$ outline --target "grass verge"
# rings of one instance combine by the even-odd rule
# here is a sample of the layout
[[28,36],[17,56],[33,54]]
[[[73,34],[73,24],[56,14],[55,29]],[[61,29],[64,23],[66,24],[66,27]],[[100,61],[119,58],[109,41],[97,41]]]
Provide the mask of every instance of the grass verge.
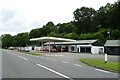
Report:
[[120,69],[118,69],[118,68],[120,64],[119,62],[111,62],[109,60],[106,64],[103,60],[98,60],[85,58],[81,58],[80,61],[82,61],[82,62],[94,67],[98,68],[109,71],[120,73]]
[[40,56],[42,55],[35,52],[24,52],[27,54],[38,56]]

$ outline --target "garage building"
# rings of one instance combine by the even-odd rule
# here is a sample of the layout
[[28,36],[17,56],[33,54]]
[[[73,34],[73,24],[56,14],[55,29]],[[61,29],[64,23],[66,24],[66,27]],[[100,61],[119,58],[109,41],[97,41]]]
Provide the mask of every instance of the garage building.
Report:
[[[50,45],[60,46],[64,47],[66,50],[64,51],[69,52],[75,52],[79,53],[77,52],[81,53],[79,52],[84,53],[88,53],[97,54],[104,53],[104,48],[99,42],[96,38],[95,40],[81,40],[70,42],[62,42],[62,45],[61,44],[61,42],[50,42]],[[48,42],[43,45],[48,45],[49,43]]]
[[107,53],[109,55],[120,55],[120,40],[107,40],[107,41],[104,46],[105,48],[105,53]]

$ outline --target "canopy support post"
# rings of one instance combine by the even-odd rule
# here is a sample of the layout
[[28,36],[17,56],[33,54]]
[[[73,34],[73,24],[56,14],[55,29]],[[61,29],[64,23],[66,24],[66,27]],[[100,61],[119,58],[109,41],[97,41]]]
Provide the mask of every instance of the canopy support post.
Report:
[[43,53],[43,42],[41,42],[41,50]]
[[61,43],[61,54],[62,52],[62,41]]
[[49,54],[50,52],[50,39],[49,41]]

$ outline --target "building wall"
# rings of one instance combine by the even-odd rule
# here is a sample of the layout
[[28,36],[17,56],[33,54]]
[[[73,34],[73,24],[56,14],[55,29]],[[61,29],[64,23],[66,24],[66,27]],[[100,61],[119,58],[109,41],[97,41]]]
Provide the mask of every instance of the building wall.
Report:
[[120,55],[120,47],[105,47],[105,53],[107,53],[109,55]]
[[91,53],[91,49],[92,45],[90,44],[88,45],[78,45],[79,49],[79,52],[86,53]]
[[[91,48],[92,45],[69,45],[68,47],[68,51],[71,52],[81,52],[81,48]],[[85,51],[84,53],[86,53]]]
[[68,48],[68,52],[78,52],[87,53],[98,54],[102,53],[100,54],[104,53],[104,47],[100,46],[96,46],[88,45],[69,45]]
[[75,52],[75,45],[69,45],[68,48],[68,52]]
[[91,51],[92,54],[103,54],[104,52],[104,47],[100,46],[92,46]]

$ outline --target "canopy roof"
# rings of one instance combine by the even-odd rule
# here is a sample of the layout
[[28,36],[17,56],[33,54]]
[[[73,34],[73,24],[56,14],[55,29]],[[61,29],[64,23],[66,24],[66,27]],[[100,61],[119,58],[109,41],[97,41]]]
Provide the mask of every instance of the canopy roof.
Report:
[[[64,42],[61,44],[69,45],[71,45],[74,44],[72,45],[77,44],[91,44],[97,41],[97,39],[93,40],[79,40],[72,42]],[[51,42],[49,43],[52,44],[58,44],[58,45],[62,43],[60,42],[55,42],[57,43]],[[47,43],[44,44],[46,45],[50,44],[47,42]]]
[[36,41],[47,42],[51,41],[49,42],[73,42],[77,40],[63,38],[50,37],[41,37],[39,38],[33,38],[29,40],[32,41]]

